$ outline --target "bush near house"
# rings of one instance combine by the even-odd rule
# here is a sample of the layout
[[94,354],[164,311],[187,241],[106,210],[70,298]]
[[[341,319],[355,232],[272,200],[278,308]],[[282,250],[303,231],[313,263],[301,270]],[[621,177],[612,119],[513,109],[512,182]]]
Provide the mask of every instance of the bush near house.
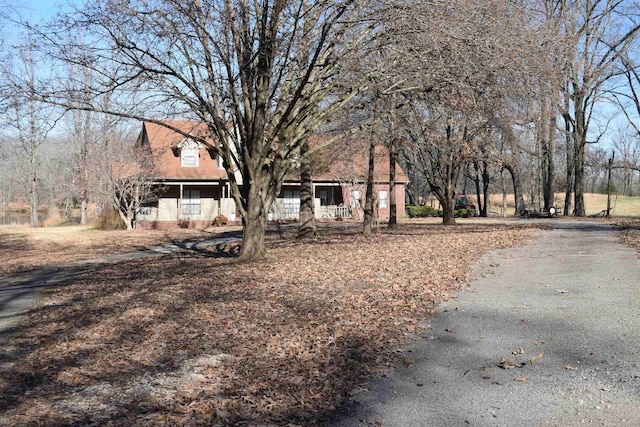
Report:
[[212,225],[217,227],[227,225],[228,223],[228,219],[226,216],[222,215],[218,215],[217,218],[216,216],[212,222]]
[[434,208],[430,206],[422,205],[408,205],[406,209],[407,214],[410,218],[429,217],[442,217],[442,211]]
[[126,229],[126,226],[117,210],[113,208],[105,208],[102,212],[95,220],[95,228],[102,230],[122,230]]
[[475,209],[459,209],[454,211],[454,216],[457,217],[461,217],[466,218],[475,216]]

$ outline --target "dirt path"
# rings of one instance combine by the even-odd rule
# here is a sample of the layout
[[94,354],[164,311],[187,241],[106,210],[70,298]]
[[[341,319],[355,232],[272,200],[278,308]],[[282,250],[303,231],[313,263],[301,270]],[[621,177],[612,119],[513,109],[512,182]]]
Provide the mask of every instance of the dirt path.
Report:
[[539,232],[531,243],[524,247],[487,254],[476,270],[476,280],[468,291],[441,307],[440,314],[431,320],[423,340],[404,352],[413,363],[372,384],[371,391],[357,397],[330,426],[505,426],[640,425],[640,263],[635,252],[618,243],[614,230],[607,225],[575,222],[558,222],[554,230]]

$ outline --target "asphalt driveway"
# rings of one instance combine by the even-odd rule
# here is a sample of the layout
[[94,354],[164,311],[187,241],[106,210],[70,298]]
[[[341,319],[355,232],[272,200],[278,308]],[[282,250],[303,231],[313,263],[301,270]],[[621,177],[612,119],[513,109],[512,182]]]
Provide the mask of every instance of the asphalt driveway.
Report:
[[440,307],[440,314],[431,320],[422,340],[406,350],[404,355],[414,362],[370,384],[370,391],[355,398],[329,426],[503,426],[640,425],[640,262],[636,253],[618,242],[613,227],[597,223],[557,221],[554,229],[538,232],[534,240],[525,246],[492,252],[484,257],[475,270],[476,279],[468,291]]

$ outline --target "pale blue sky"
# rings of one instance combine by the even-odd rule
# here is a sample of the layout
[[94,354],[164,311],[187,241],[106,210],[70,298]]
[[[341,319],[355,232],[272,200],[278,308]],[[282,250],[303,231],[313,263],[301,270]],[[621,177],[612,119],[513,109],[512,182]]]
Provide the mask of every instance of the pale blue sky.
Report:
[[77,0],[66,1],[68,0],[30,0],[27,2],[21,2],[20,4],[24,5],[29,10],[33,12],[34,18],[38,16],[45,17],[53,15],[58,9],[58,6],[63,5],[70,3],[78,3]]

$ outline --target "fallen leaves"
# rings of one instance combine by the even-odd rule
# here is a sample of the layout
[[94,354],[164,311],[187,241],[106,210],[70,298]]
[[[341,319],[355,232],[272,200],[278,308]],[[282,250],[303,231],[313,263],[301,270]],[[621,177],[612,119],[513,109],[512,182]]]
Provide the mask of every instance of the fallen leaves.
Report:
[[528,361],[529,364],[532,364],[540,360],[544,355],[545,354],[541,352],[531,357]]
[[518,362],[515,358],[501,358],[500,362],[498,366],[503,369],[510,370],[508,369],[520,368],[524,366],[524,363],[522,363]]
[[632,221],[629,221],[622,223],[617,224],[617,228],[622,231],[619,234],[620,240],[627,245],[634,248],[640,253],[640,222],[636,220]]
[[311,243],[302,243],[293,239],[271,240],[271,261],[244,264],[210,254],[180,253],[90,268],[57,287],[46,290],[38,306],[27,315],[14,339],[17,348],[10,363],[4,363],[0,389],[5,404],[0,421],[10,419],[15,424],[47,424],[190,425],[311,425],[336,408],[347,395],[357,392],[371,375],[382,373],[404,356],[396,351],[422,332],[421,321],[433,311],[435,305],[464,286],[470,275],[470,264],[490,248],[507,247],[528,236],[529,230],[489,226],[466,227],[408,227],[398,234],[378,233],[368,240],[351,230],[330,230]]
[[511,352],[516,357],[512,358],[501,358],[501,359],[497,366],[503,369],[507,370],[517,368],[521,368],[528,364],[533,364],[537,362],[543,358],[544,354],[541,352],[535,355],[530,358],[525,362],[521,362],[517,360],[517,356],[523,355],[525,354],[525,350],[523,348],[519,348]]
[[[95,229],[89,226],[44,227],[32,228],[21,226],[2,226],[0,230],[0,276],[74,261],[91,259],[118,253],[123,253],[180,242],[209,239],[217,233],[240,229],[237,227],[214,228],[207,231],[195,229],[114,231],[107,231]],[[17,252],[20,256],[16,257]]]

